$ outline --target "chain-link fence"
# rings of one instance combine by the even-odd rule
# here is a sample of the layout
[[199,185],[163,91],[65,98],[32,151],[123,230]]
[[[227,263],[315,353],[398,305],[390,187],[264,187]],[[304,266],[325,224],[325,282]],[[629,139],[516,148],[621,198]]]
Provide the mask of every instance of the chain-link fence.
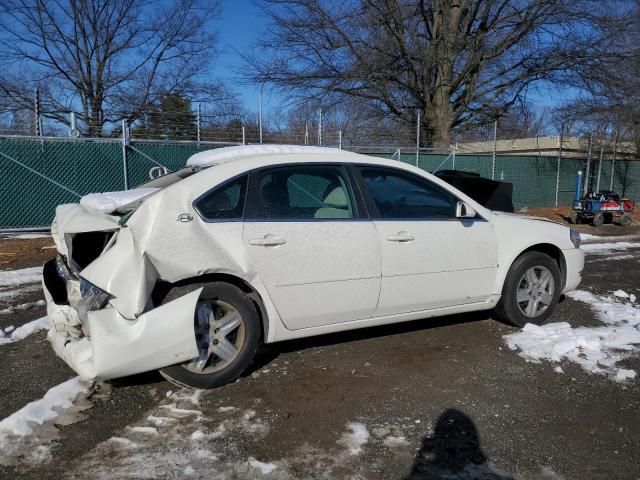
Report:
[[[220,131],[215,141],[144,139],[128,136],[117,138],[0,137],[0,229],[26,229],[49,226],[57,205],[77,201],[83,195],[93,192],[115,191],[134,187],[165,171],[172,171],[184,166],[188,158],[195,153],[212,148],[247,143],[260,143],[260,129],[239,125],[240,134],[227,137]],[[532,140],[511,140],[504,146],[495,141],[461,144],[448,151],[407,146],[406,135],[399,136],[395,146],[393,136],[378,135],[376,144],[365,144],[372,132],[331,129],[303,129],[302,131],[262,132],[263,143],[282,143],[330,146],[393,159],[412,164],[431,172],[438,170],[460,170],[478,173],[483,177],[510,182],[514,185],[514,204],[517,209],[541,207],[568,206],[573,198],[577,171],[584,171],[587,179],[585,189],[593,191],[610,189],[635,200],[640,199],[640,161],[630,160],[620,147],[605,141],[585,144],[583,140],[549,137]]]

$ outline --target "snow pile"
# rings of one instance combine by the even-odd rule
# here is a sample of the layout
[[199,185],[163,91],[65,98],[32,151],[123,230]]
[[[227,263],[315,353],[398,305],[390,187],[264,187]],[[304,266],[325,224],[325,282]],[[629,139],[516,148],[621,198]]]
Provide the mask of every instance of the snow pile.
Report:
[[226,162],[236,158],[252,156],[267,155],[290,154],[335,154],[337,153],[347,155],[354,153],[334,148],[306,146],[267,144],[260,145],[255,145],[233,146],[213,149],[197,153],[191,156],[187,161],[187,166],[195,167],[198,166],[209,166]]
[[370,435],[365,425],[357,422],[352,422],[347,424],[347,427],[351,432],[344,433],[338,443],[346,447],[349,451],[351,455],[356,455],[362,452],[362,446],[368,442]]
[[9,314],[13,313],[17,311],[27,310],[33,307],[43,306],[47,303],[43,300],[39,300],[34,302],[28,302],[8,307],[0,310],[0,314]]
[[51,235],[46,233],[24,233],[22,234],[15,234],[17,235],[10,234],[2,237],[5,239],[32,239],[51,238]]
[[0,345],[14,342],[23,339],[36,332],[50,328],[50,323],[48,317],[45,316],[27,323],[17,328],[12,326],[6,327],[4,331],[0,328]]
[[252,457],[249,457],[248,463],[252,467],[260,471],[263,475],[267,475],[274,471],[278,467],[272,463],[266,463],[259,461]]
[[80,412],[90,408],[91,404],[86,400],[90,392],[91,385],[76,377],[50,389],[41,399],[30,403],[0,422],[0,465],[15,465],[20,457],[30,463],[38,463],[49,459],[48,444],[57,437],[57,429],[52,425],[67,425],[85,418]]
[[83,196],[80,201],[81,206],[105,213],[109,213],[113,212],[119,208],[128,205],[137,201],[141,201],[145,198],[160,190],[159,188],[139,188],[130,190],[98,193],[94,193]]
[[[612,297],[601,297],[585,291],[575,291],[568,294],[572,299],[589,304],[600,321],[606,325],[599,327],[573,327],[564,321],[540,326],[528,324],[519,332],[503,336],[510,349],[519,350],[518,355],[528,361],[539,363],[543,360],[558,362],[565,360],[578,364],[587,372],[605,375],[619,382],[636,377],[635,371],[618,367],[617,363],[630,354],[640,343],[640,310],[631,302],[621,302]],[[617,297],[622,298],[621,294],[631,296],[622,291],[616,291]]]
[[4,270],[0,271],[0,287],[5,287],[36,283],[41,281],[42,277],[42,266],[34,267],[15,270]]
[[636,248],[640,248],[640,242],[613,242],[609,243],[593,243],[583,244],[580,248],[587,254],[605,254],[609,252],[616,251],[622,251]]

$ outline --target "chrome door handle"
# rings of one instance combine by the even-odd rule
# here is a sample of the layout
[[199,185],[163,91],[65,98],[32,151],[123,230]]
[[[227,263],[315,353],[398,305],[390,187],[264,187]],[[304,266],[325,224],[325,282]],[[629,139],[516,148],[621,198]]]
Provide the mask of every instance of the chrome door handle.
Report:
[[390,235],[385,238],[389,241],[398,242],[407,242],[415,240],[415,237],[409,234],[409,233],[405,231],[401,231],[394,235]]
[[281,238],[274,235],[265,235],[264,237],[260,238],[249,239],[249,244],[255,246],[276,246],[285,244],[286,240]]

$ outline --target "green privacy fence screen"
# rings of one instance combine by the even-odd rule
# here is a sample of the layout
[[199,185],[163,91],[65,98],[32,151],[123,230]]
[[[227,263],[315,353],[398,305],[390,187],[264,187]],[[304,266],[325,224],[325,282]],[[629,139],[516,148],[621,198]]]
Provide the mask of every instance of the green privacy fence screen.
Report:
[[[88,193],[123,190],[125,181],[125,166],[122,143],[116,139],[77,139],[14,137],[0,139],[0,228],[5,229],[46,227],[50,225],[56,206],[63,203],[77,202],[79,197]],[[495,165],[495,178],[513,183],[515,208],[555,206],[558,175],[558,157],[497,155]],[[149,180],[149,171],[159,164],[172,171],[184,166],[188,158],[195,153],[222,145],[169,142],[135,141],[126,147],[126,168],[128,184],[130,189]],[[388,154],[376,154],[409,163],[428,171],[438,168],[473,171],[491,179],[493,164],[492,155],[450,155],[436,154],[394,153],[390,148]],[[640,200],[640,161],[616,161],[613,170],[613,190],[636,200]],[[561,158],[557,204],[568,205],[573,197],[576,172],[586,168],[585,159]],[[600,171],[600,189],[609,189],[612,170],[612,160],[604,160],[600,166],[596,158],[591,165],[589,179],[594,190]]]

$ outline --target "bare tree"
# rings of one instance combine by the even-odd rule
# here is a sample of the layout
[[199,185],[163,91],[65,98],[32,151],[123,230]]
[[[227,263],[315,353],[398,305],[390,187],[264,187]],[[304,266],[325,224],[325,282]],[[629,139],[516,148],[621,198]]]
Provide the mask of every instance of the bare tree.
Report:
[[599,29],[608,42],[605,50],[578,69],[575,86],[581,92],[576,98],[560,107],[558,111],[564,119],[584,131],[594,132],[603,135],[616,136],[623,140],[634,142],[636,156],[640,154],[640,0],[629,2],[622,2],[618,7],[621,13],[616,15],[606,12],[597,17],[594,27]]
[[218,13],[219,5],[217,0],[170,0],[155,5],[145,0],[3,0],[0,4],[0,67],[10,74],[0,79],[0,94],[15,104],[32,105],[34,86],[38,85],[42,96],[43,112],[52,118],[64,120],[69,111],[75,111],[88,134],[99,135],[122,119],[133,121],[150,105],[155,104],[165,95],[213,98],[227,97],[220,85],[203,80],[202,74],[215,54],[215,35],[210,29],[210,22]]
[[284,90],[292,90],[301,98],[320,98],[326,103],[338,102],[345,97],[359,98],[368,102],[372,110],[383,116],[392,117],[406,124],[414,121],[417,112],[421,112],[427,126],[432,132],[432,144],[447,147],[450,143],[452,130],[465,130],[489,122],[502,115],[516,102],[525,99],[529,88],[535,83],[560,80],[577,64],[590,57],[597,42],[597,31],[586,26],[587,12],[603,7],[602,2],[571,0],[347,0],[341,2],[317,0],[263,0],[263,8],[274,24],[259,44],[259,51],[247,59],[249,67],[244,73],[248,80],[269,83]]

